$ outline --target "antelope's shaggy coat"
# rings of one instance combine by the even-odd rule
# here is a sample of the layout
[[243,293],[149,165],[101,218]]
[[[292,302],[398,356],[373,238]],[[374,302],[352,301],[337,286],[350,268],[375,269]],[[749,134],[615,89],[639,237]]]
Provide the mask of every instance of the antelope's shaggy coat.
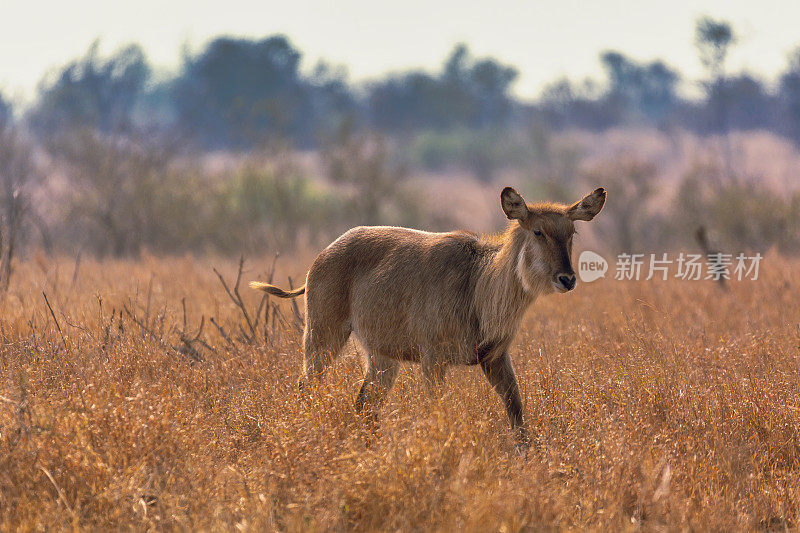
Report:
[[575,277],[570,260],[574,220],[591,220],[605,202],[605,191],[600,188],[572,206],[557,204],[527,204],[515,190],[506,187],[501,195],[501,205],[511,222],[504,234],[484,238],[465,231],[434,233],[396,227],[359,227],[349,230],[320,253],[311,266],[304,287],[291,291],[254,281],[250,286],[284,298],[306,294],[306,320],[304,340],[306,380],[320,376],[353,333],[367,353],[367,373],[356,403],[359,410],[368,404],[375,408],[393,384],[399,361],[420,362],[427,382],[434,391],[442,385],[446,366],[480,364],[490,382],[504,399],[511,423],[523,445],[528,441],[523,425],[521,400],[508,349],[525,311],[539,295],[554,289],[563,293],[575,286]]

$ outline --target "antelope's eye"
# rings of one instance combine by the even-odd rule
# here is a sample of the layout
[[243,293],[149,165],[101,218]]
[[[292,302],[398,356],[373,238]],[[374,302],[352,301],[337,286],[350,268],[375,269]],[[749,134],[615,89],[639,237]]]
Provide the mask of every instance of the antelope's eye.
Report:
[[533,232],[535,236],[540,237],[544,235],[540,229],[534,229]]

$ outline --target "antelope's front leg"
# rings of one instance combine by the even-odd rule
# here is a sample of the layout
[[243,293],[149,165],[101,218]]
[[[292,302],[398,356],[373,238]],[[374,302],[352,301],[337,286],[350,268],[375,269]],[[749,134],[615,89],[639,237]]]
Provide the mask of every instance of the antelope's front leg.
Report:
[[496,392],[503,400],[511,426],[517,436],[518,446],[524,451],[528,451],[529,439],[523,416],[523,408],[517,380],[511,361],[509,353],[507,351],[494,360],[481,361],[481,368]]

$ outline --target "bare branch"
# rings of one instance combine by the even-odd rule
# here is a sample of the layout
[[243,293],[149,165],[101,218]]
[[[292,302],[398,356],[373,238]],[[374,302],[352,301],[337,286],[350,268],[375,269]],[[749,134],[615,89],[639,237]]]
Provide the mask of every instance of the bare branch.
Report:
[[54,321],[58,331],[65,346],[66,346],[66,343],[64,335],[50,303],[44,290],[42,293],[47,306]]
[[[236,280],[232,291],[223,277],[216,268],[213,269],[223,286],[232,302],[237,306],[243,317],[249,331],[249,333],[242,328],[242,333],[247,342],[251,344],[254,343],[257,337],[257,332],[256,328],[259,321],[253,322],[239,291],[240,284],[244,265],[244,257],[241,255]],[[256,313],[256,318],[260,313],[262,308],[260,304]]]
[[217,323],[213,317],[211,316],[210,321],[218,330],[220,334],[232,349],[236,349],[236,345],[230,338],[221,326]]

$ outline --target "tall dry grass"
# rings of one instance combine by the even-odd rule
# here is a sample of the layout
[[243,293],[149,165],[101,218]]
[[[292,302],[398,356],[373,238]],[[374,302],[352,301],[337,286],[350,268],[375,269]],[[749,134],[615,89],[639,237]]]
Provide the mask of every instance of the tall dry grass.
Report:
[[[427,398],[417,366],[405,367],[382,412],[378,431],[352,409],[361,374],[357,357],[343,356],[307,400],[299,397],[295,382],[302,367],[298,334],[289,305],[270,310],[266,329],[262,317],[253,343],[246,340],[249,327],[211,269],[216,265],[229,285],[236,274],[236,263],[207,259],[144,259],[137,261],[81,261],[37,258],[19,265],[12,287],[0,304],[0,529],[119,529],[393,530],[652,529],[741,529],[793,527],[800,523],[800,307],[800,263],[769,254],[758,282],[733,282],[726,293],[710,282],[599,282],[581,285],[574,294],[545,296],[532,309],[513,348],[528,419],[539,443],[524,461],[516,454],[501,403],[476,368],[452,368],[442,400]],[[278,261],[276,281],[302,277],[309,257]],[[244,279],[269,276],[271,258],[248,262]],[[252,318],[258,294],[242,294]],[[194,339],[203,317],[203,333]]]

